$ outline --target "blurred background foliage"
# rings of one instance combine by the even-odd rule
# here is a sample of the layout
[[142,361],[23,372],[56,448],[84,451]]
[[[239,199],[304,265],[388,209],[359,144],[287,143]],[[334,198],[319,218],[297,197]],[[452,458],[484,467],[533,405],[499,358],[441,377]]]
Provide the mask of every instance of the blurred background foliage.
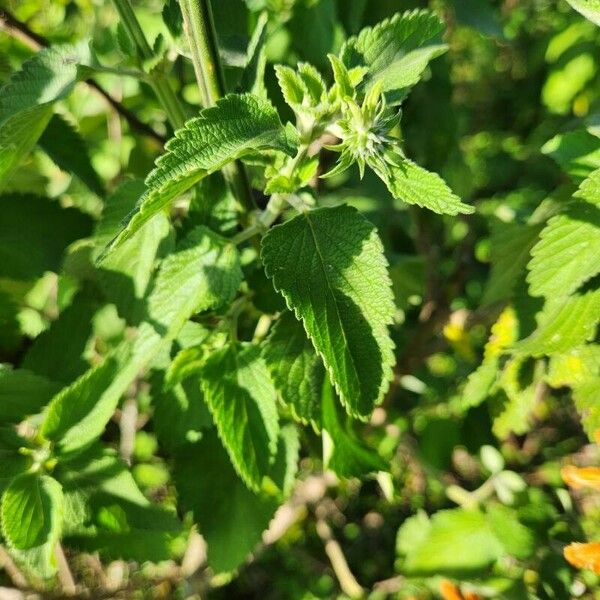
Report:
[[[230,89],[239,79],[249,37],[262,10],[268,12],[267,81],[268,93],[283,117],[291,117],[276,83],[272,63],[310,61],[330,78],[325,54],[337,51],[346,37],[400,10],[429,6],[444,16],[449,53],[437,60],[403,106],[402,132],[407,153],[423,166],[440,173],[465,201],[477,206],[477,214],[464,218],[442,218],[393,204],[383,184],[368,174],[362,182],[353,170],[322,184],[323,203],[341,197],[361,209],[378,227],[387,251],[398,309],[394,331],[398,360],[393,388],[360,435],[391,464],[390,472],[359,482],[356,478],[332,483],[318,504],[301,506],[298,519],[276,543],[263,545],[237,575],[220,575],[205,582],[209,598],[313,599],[343,597],[317,530],[324,510],[354,574],[370,598],[438,598],[443,578],[457,578],[466,597],[541,598],[600,598],[599,578],[588,571],[577,572],[564,561],[561,548],[569,541],[600,536],[600,500],[589,494],[568,495],[558,472],[564,463],[593,464],[600,458],[597,448],[588,445],[566,387],[538,394],[518,423],[499,424],[507,386],[476,407],[462,401],[465,380],[481,365],[491,328],[499,313],[495,301],[506,298],[511,284],[523,293],[525,275],[513,270],[505,241],[523,234],[523,225],[572,193],[579,171],[600,165],[600,30],[561,1],[539,0],[226,0],[212,2]],[[18,362],[35,337],[48,328],[58,308],[68,306],[77,288],[68,271],[78,269],[78,252],[72,247],[58,281],[50,249],[41,271],[36,260],[27,281],[12,278],[10,251],[0,248],[0,351],[3,362]],[[128,127],[94,90],[81,85],[63,106],[66,118],[76,122],[88,145],[93,165],[110,190],[126,176],[145,177],[160,149],[159,142]],[[111,2],[102,0],[2,0],[19,20],[54,44],[90,38],[103,65],[118,65],[127,60],[127,48]],[[81,223],[73,223],[75,234],[57,242],[66,244],[79,237],[103,208],[100,199],[41,151],[35,151],[10,181],[13,189],[49,196],[80,210]],[[143,490],[154,499],[168,498],[170,474],[156,444],[156,431],[140,430],[135,442],[133,475]],[[163,136],[171,135],[150,89],[134,80],[103,73],[96,79],[140,119]],[[171,2],[148,0],[135,5],[148,39],[163,39],[171,57],[187,52],[182,38],[165,27],[162,16],[174,8]],[[123,324],[111,305],[93,314],[93,342],[84,341],[84,360],[122,336]],[[0,82],[33,52],[24,42],[0,33]],[[199,100],[190,62],[177,58],[170,74],[193,115]],[[302,440],[300,477],[319,471],[319,437],[305,430]],[[186,583],[175,589],[141,585],[149,597],[186,596]],[[487,507],[478,523],[456,507],[475,502]],[[535,309],[530,305],[519,314],[520,328],[530,327]],[[3,215],[0,230],[11,229],[10,215]],[[528,384],[511,381],[521,395]],[[57,234],[42,232],[50,241]]]

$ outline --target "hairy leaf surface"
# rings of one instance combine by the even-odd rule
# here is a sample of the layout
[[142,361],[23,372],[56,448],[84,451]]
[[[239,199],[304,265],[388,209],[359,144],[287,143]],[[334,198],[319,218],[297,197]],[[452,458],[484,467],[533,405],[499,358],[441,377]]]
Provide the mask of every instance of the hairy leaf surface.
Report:
[[218,102],[216,106],[203,110],[199,116],[187,122],[166,145],[167,152],[157,160],[155,168],[146,179],[147,191],[140,199],[136,210],[131,216],[128,224],[114,241],[114,246],[121,244],[174,199],[211,173],[219,170],[227,164],[251,152],[262,149],[275,149],[294,155],[294,139],[282,125],[275,109],[266,101],[250,94],[235,95],[230,94]]
[[210,355],[202,370],[201,381],[205,399],[211,412],[221,439],[235,468],[248,487],[256,491],[260,488],[262,478],[269,473],[271,461],[275,453],[279,428],[276,404],[276,393],[258,347],[250,345],[240,346],[232,345]]
[[262,258],[268,276],[273,279],[274,286],[285,298],[289,307],[302,322],[308,335],[321,356],[344,405],[350,414],[364,419],[381,400],[389,382],[393,360],[392,343],[388,330],[394,311],[393,297],[382,247],[375,228],[354,209],[347,205],[334,208],[323,208],[302,214],[283,224],[275,227],[263,238]]

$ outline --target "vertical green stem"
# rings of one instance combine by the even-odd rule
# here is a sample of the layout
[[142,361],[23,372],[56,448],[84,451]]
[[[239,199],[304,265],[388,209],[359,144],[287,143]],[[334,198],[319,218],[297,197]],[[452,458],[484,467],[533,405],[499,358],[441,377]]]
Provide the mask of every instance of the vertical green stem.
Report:
[[[213,106],[226,92],[225,83],[218,50],[210,0],[180,0],[181,8],[195,72],[204,106]],[[249,211],[256,208],[246,171],[241,163],[237,162],[224,168],[223,173],[239,202]]]
[[[186,115],[183,107],[172,88],[165,74],[158,72],[150,75],[150,84],[154,91],[160,103],[164,109],[173,128],[177,129],[183,126],[186,119]],[[124,26],[133,40],[136,46],[139,58],[145,60],[152,58],[153,52],[149,44],[132,7],[130,0],[114,0],[114,3]]]

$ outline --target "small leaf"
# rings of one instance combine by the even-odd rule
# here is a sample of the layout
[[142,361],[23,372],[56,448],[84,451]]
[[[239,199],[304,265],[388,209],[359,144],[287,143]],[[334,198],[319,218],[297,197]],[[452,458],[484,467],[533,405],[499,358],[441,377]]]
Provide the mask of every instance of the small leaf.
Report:
[[26,550],[57,541],[60,535],[62,523],[62,490],[60,485],[53,477],[31,473],[17,476],[5,491],[1,502],[2,532],[11,547],[20,550]]
[[440,176],[424,169],[408,159],[401,159],[399,166],[388,165],[384,173],[378,163],[369,162],[369,164],[386,184],[393,196],[409,204],[413,204],[431,210],[436,213],[452,215],[473,213],[475,209],[471,206],[463,203],[451,190]]
[[542,147],[542,152],[556,161],[558,165],[576,181],[580,181],[584,179],[594,171],[600,168],[600,139],[585,129],[578,129],[554,137]]
[[320,354],[344,405],[350,414],[365,419],[381,400],[388,386],[394,359],[388,328],[395,310],[383,249],[374,227],[353,208],[345,205],[334,208],[324,208],[304,213],[281,225],[272,228],[263,239],[262,256],[268,278],[272,278],[275,287],[285,298],[289,307],[302,322],[309,337]]
[[322,361],[305,332],[301,322],[297,320],[291,312],[287,311],[278,319],[269,336],[265,341],[262,353],[272,378],[285,404],[289,406],[295,418],[304,423],[312,423],[319,426],[321,419],[321,393],[325,372]]
[[295,140],[290,139],[289,130],[283,127],[275,110],[267,101],[250,94],[230,94],[218,102],[216,106],[202,110],[199,117],[189,120],[166,145],[167,152],[157,160],[156,166],[146,179],[147,191],[139,200],[137,208],[131,215],[127,225],[114,240],[113,247],[120,245],[178,196],[189,189],[209,174],[219,170],[227,164],[249,153],[264,149],[274,149],[293,155],[295,151]]
[[395,104],[400,103],[407,95],[410,87],[414,86],[420,79],[430,60],[444,53],[448,47],[440,41],[444,25],[435,14],[426,10],[415,10],[396,15],[379,23],[373,27],[364,28],[356,37],[350,37],[340,52],[340,57],[348,69],[363,66],[368,67],[368,74],[362,83],[366,91],[381,80],[388,102]]
[[213,353],[203,365],[201,381],[205,399],[215,422],[220,437],[236,470],[250,489],[257,491],[260,487],[263,476],[268,475],[272,459],[275,453],[279,428],[276,404],[276,392],[260,354],[258,347],[250,345],[239,347],[232,345]]
[[573,391],[573,398],[575,405],[581,416],[584,428],[591,441],[597,440],[597,433],[600,428],[600,403],[597,401],[600,396],[600,377],[596,376],[577,385]]

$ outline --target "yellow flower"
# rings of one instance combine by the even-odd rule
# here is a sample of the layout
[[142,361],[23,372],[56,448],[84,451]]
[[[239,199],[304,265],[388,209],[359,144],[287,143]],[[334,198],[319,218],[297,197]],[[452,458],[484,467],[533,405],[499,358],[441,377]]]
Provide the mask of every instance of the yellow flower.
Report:
[[579,468],[571,465],[561,468],[561,476],[567,485],[575,489],[580,489],[585,487],[589,487],[600,491],[600,468],[596,467],[589,467]]
[[572,543],[564,549],[564,554],[565,558],[569,563],[578,568],[582,568],[591,570],[600,575],[600,542],[595,542],[593,543]]
[[459,587],[453,583],[447,580],[443,580],[440,585],[440,593],[443,599],[444,600],[481,600],[479,596],[473,592],[467,592],[463,595]]

